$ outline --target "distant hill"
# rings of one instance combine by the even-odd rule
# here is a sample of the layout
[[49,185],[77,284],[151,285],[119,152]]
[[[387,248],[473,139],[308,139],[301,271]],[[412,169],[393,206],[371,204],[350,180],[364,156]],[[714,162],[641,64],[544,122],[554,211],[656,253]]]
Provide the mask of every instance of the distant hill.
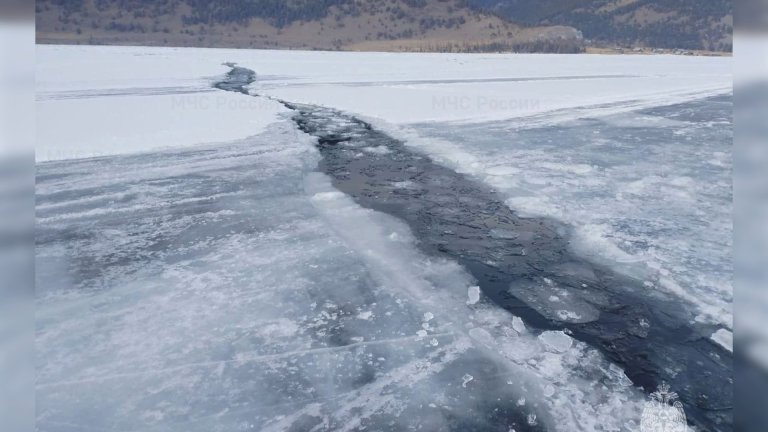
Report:
[[601,45],[643,46],[661,48],[673,48],[732,52],[733,8],[731,0],[510,0],[465,0],[464,5],[473,9],[495,13],[502,17],[527,25],[548,25],[557,24],[571,26],[580,30],[591,43]]
[[584,50],[583,41],[579,32],[567,26],[521,26],[491,13],[473,10],[455,0],[236,0],[218,1],[196,0],[38,0],[36,7],[37,41],[41,43],[72,43],[261,48],[346,50],[492,52],[499,51],[548,52],[580,52]]
[[[587,0],[505,0],[234,0],[218,1],[196,0],[38,0],[36,4],[37,42],[42,43],[74,43],[257,48],[455,52],[582,52],[586,48],[582,32],[600,43],[639,43],[664,47],[726,49],[730,40],[729,27],[718,27],[700,16],[707,15],[699,11],[696,19],[678,29],[639,6],[646,1],[618,0],[622,5],[609,5],[607,1]],[[653,26],[664,21],[667,35],[681,42],[663,40],[663,32],[633,24],[643,16]],[[616,10],[633,10],[630,20]],[[714,29],[709,33],[699,29],[705,22]],[[686,3],[694,0],[668,0],[667,3]],[[722,0],[706,0],[707,6]],[[679,20],[682,15],[678,14],[669,19]],[[599,2],[603,9],[595,9]],[[710,39],[700,39],[701,34]]]

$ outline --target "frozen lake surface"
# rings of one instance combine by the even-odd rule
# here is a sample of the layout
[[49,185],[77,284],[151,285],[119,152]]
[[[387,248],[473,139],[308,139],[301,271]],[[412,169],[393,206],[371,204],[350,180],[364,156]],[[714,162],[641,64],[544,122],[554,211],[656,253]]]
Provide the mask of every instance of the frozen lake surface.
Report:
[[508,206],[524,215],[547,216],[566,222],[575,228],[573,243],[574,249],[644,281],[648,289],[672,291],[697,307],[691,310],[690,320],[713,323],[732,329],[732,228],[731,224],[732,192],[732,100],[730,96],[720,96],[691,102],[560,123],[554,126],[519,128],[507,121],[453,126],[422,124],[415,127],[423,137],[443,140],[424,145],[438,157],[445,156],[447,165],[477,177],[503,194]]
[[[646,394],[664,379],[680,394],[691,422],[701,430],[731,430],[731,373],[730,162],[731,119],[724,60],[653,57],[597,60],[592,56],[446,56],[79,47],[43,47],[43,66],[62,73],[40,80],[38,97],[43,127],[59,112],[68,127],[42,135],[49,156],[37,168],[37,428],[48,431],[115,430],[199,431],[266,430],[638,430]],[[442,103],[446,91],[476,97],[520,90],[550,102],[530,105],[528,112]],[[112,133],[109,126],[64,110],[95,114],[130,101],[115,120],[138,132],[96,158],[76,159]],[[257,72],[256,82],[248,73],[228,92],[213,89],[230,60]],[[130,113],[152,107],[161,117],[148,122]],[[74,50],[84,59],[84,65],[63,63]],[[221,105],[188,104],[200,95]],[[118,67],[129,58],[137,63],[135,72]],[[409,72],[392,75],[393,59]],[[78,128],[93,125],[87,138]]]
[[[471,273],[484,293],[498,305],[523,317],[526,322],[542,329],[567,329],[568,334],[599,348],[623,368],[633,384],[652,390],[659,382],[668,382],[681,390],[679,395],[697,425],[727,424],[730,420],[722,415],[721,407],[732,406],[730,354],[708,339],[717,325],[703,325],[694,308],[680,302],[681,292],[653,289],[649,281],[607,260],[607,265],[584,259],[583,248],[571,246],[572,228],[547,219],[519,216],[505,205],[493,190],[439,165],[365,123],[331,110],[305,105],[286,104],[297,111],[295,118],[302,130],[318,137],[322,160],[319,168],[333,177],[335,186],[362,205],[394,216],[408,224],[418,241],[419,248],[428,255],[445,257],[457,262]],[[729,105],[717,99],[671,108],[705,114],[711,110],[719,115],[726,115]],[[704,383],[697,376],[710,377]],[[729,332],[718,328],[717,334]]]
[[40,167],[38,178],[38,314],[38,425],[41,430],[339,430],[375,429],[480,430],[545,430],[555,426],[570,431],[582,424],[635,422],[642,398],[619,369],[610,365],[597,351],[559,331],[541,334],[485,300],[467,301],[474,281],[456,262],[420,254],[407,227],[391,217],[359,207],[314,169],[320,158],[309,139],[283,123],[254,138],[220,147],[52,163]]

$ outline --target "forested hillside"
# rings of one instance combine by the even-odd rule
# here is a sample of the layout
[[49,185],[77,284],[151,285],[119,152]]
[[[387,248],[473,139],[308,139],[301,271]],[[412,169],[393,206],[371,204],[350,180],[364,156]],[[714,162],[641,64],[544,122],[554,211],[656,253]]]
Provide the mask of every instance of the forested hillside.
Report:
[[732,3],[727,0],[582,0],[465,0],[464,4],[473,9],[487,11],[520,23],[530,25],[541,25],[558,24],[572,26],[582,31],[584,37],[596,43],[631,46],[644,46],[664,48],[698,49],[718,51],[732,51],[733,15]]
[[587,46],[638,46],[726,51],[731,50],[732,16],[730,3],[723,0],[672,0],[661,2],[642,0],[394,0],[384,2],[372,0],[38,0],[36,10],[38,43],[124,44],[264,48],[329,49],[360,49],[418,51],[458,51],[581,52]]

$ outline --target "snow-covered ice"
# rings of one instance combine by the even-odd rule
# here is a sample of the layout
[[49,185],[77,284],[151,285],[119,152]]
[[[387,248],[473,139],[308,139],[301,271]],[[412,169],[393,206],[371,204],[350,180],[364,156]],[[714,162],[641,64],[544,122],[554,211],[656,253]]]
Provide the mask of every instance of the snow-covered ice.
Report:
[[216,90],[211,87],[212,82],[229,70],[224,64],[227,54],[208,49],[208,56],[195,56],[193,51],[178,49],[150,49],[138,47],[82,47],[38,46],[36,110],[37,114],[37,135],[36,160],[41,161],[81,158],[183,147],[229,141],[257,134],[277,118],[278,113],[288,111],[276,102]]
[[317,53],[265,52],[258,56],[241,55],[237,57],[239,64],[257,71],[265,77],[252,86],[253,91],[292,101],[328,106],[397,124],[432,121],[445,122],[467,122],[520,119],[528,123],[544,113],[559,120],[594,114],[621,112],[729,92],[731,87],[731,59],[681,56],[523,55],[469,54]]
[[[281,109],[280,105],[263,99],[247,99],[241,95],[211,91],[210,83],[228,70],[221,63],[233,61],[260,74],[251,91],[293,101],[329,106],[396,124],[430,121],[455,122],[525,119],[525,124],[544,119],[559,119],[632,110],[727,92],[731,86],[731,61],[723,58],[668,56],[607,56],[358,53],[215,49],[126,47],[54,46],[37,46],[38,160],[77,158],[226,141],[259,133]],[[212,120],[220,126],[209,127]]]

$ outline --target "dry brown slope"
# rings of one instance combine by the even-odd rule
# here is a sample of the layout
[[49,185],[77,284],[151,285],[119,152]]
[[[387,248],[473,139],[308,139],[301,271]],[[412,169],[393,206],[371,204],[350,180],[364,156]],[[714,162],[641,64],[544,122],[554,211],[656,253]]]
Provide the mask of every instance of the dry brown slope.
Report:
[[458,0],[427,0],[423,6],[413,6],[411,2],[404,0],[381,2],[373,0],[356,0],[356,14],[351,14],[333,5],[324,18],[307,21],[296,21],[282,27],[262,18],[253,18],[243,23],[188,24],[184,18],[191,15],[190,6],[183,2],[170,3],[173,7],[149,9],[140,7],[126,8],[115,3],[106,8],[98,8],[95,0],[84,0],[81,8],[68,12],[52,1],[39,2],[37,10],[37,43],[69,43],[261,48],[354,50],[368,49],[392,51],[581,51],[582,45],[579,32],[569,27],[555,26],[543,26],[524,28],[493,15],[475,12],[460,6]]

